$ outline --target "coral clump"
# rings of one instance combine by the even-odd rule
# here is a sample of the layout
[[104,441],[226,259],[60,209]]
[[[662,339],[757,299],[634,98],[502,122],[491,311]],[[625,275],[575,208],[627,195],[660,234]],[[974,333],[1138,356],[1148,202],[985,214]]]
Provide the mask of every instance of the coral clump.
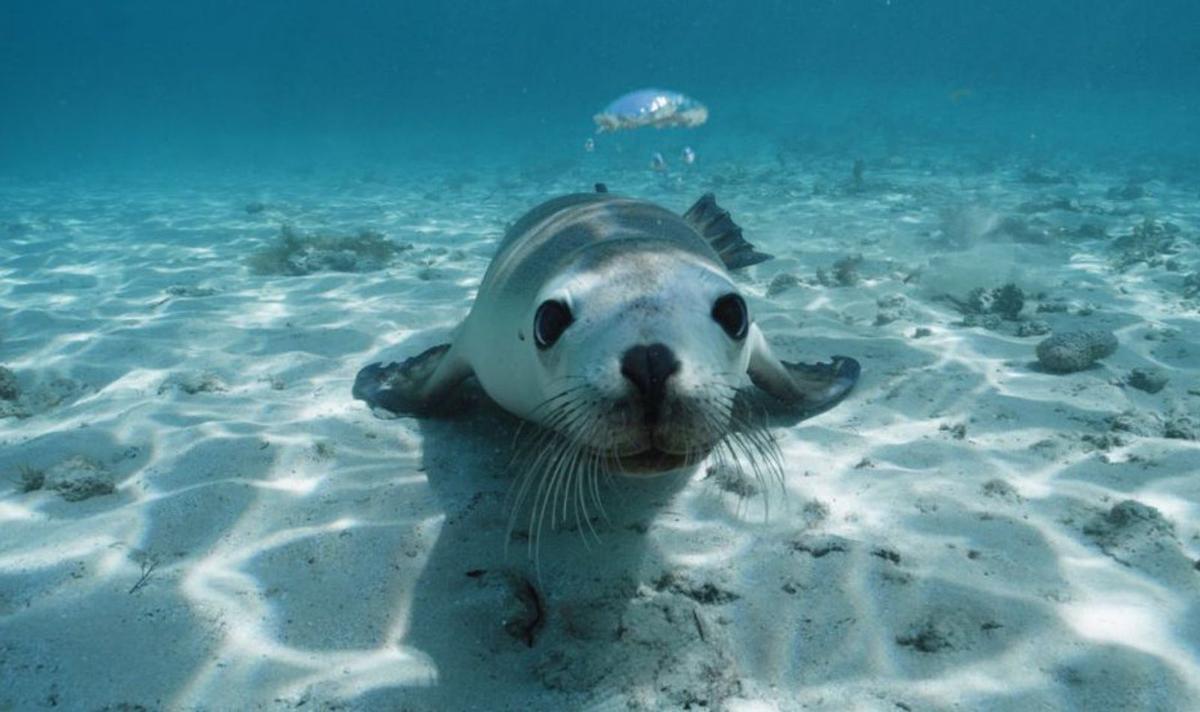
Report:
[[1115,352],[1118,346],[1118,340],[1112,332],[1103,330],[1082,330],[1053,335],[1039,343],[1035,349],[1039,363],[1046,371],[1063,374],[1076,372],[1088,368],[1097,360],[1109,356]]

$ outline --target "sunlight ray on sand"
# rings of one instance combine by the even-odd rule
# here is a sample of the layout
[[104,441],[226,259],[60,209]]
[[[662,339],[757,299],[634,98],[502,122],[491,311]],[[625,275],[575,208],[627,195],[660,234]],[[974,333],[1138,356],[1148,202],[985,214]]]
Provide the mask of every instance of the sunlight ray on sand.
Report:
[[374,525],[343,518],[320,525],[287,528],[263,536],[239,548],[216,552],[191,566],[180,585],[193,606],[220,616],[225,637],[212,662],[198,669],[192,680],[177,699],[175,704],[193,706],[227,698],[229,676],[245,677],[247,684],[257,676],[256,668],[263,665],[288,671],[274,693],[295,696],[315,688],[335,697],[353,697],[380,686],[436,684],[437,672],[423,653],[392,644],[393,638],[377,649],[327,651],[306,650],[281,643],[273,631],[272,620],[276,617],[269,599],[261,594],[260,584],[241,567],[272,550],[287,546],[310,537]]
[[1200,660],[1189,640],[1179,638],[1178,623],[1169,619],[1182,617],[1187,611],[1187,605],[1194,605],[1194,601],[1183,601],[1175,597],[1169,609],[1164,612],[1164,600],[1159,597],[1142,597],[1118,591],[1109,591],[1104,595],[1091,596],[1087,601],[1066,604],[1061,608],[1063,618],[1081,635],[1090,640],[1119,644],[1154,655],[1167,665],[1177,670],[1183,678],[1190,681],[1194,692],[1200,691]]

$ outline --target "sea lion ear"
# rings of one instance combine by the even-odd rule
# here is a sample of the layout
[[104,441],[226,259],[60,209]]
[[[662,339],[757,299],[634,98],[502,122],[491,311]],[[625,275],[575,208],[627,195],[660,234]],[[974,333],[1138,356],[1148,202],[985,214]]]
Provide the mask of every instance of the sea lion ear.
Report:
[[732,219],[728,211],[720,207],[716,202],[714,193],[703,194],[682,216],[718,254],[727,269],[738,269],[773,259],[773,255],[757,252],[753,245],[743,238],[741,229]]
[[751,382],[771,397],[772,403],[766,404],[775,415],[793,416],[797,420],[814,416],[835,406],[851,392],[859,378],[861,367],[855,359],[843,356],[833,356],[830,362],[813,364],[784,362],[777,359],[771,352],[761,334],[756,334],[748,370]]

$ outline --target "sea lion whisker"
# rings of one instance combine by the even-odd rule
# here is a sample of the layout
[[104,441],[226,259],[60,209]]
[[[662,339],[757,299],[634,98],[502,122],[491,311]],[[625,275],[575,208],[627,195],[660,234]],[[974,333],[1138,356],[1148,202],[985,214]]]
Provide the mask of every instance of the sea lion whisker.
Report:
[[[520,461],[527,461],[517,480],[521,483],[511,510],[509,531],[510,535],[524,500],[534,479],[540,479],[544,474],[543,466],[561,450],[552,446],[555,442],[566,439],[562,433],[553,428],[534,424],[537,428],[526,441],[517,448],[510,460],[510,466]],[[559,425],[571,422],[583,413],[577,402],[567,402],[559,407],[554,424]]]
[[[547,474],[542,475],[531,512],[530,529],[531,534],[530,545],[536,569],[540,578],[540,557],[541,535],[546,513],[553,497],[553,492],[561,473],[560,464],[567,451],[563,449],[555,449]],[[534,524],[534,516],[536,512],[536,528]]]
[[[577,482],[576,503],[577,516],[582,511],[583,518],[594,539],[598,542],[599,537],[591,521],[591,516],[587,506],[587,494],[592,490],[593,474],[595,459],[594,450],[586,445],[580,450],[584,460],[578,467],[576,475]],[[599,418],[593,418],[586,429],[581,432],[580,442],[587,443],[601,425]],[[587,542],[582,527],[579,528],[587,547]]]
[[529,413],[527,417],[523,422],[535,422],[541,410],[549,407],[556,402],[581,390],[590,388],[587,384],[583,384],[565,389],[553,395],[548,397],[536,405]]
[[749,423],[745,423],[736,432],[736,438],[753,452],[760,456],[755,458],[755,474],[764,491],[764,516],[769,517],[769,494],[772,479],[779,487],[781,496],[786,497],[785,475],[783,466],[782,453],[774,436],[764,427]]
[[[583,448],[578,435],[579,426],[575,425],[568,433],[568,437],[571,442],[570,450],[561,465],[563,472],[562,495],[562,511],[561,524],[566,525],[568,514],[568,507],[575,471],[575,467]],[[556,495],[551,521],[553,528],[557,526],[558,518],[553,512],[557,512],[558,503]]]
[[[579,446],[572,460],[568,476],[567,487],[564,493],[564,510],[566,506],[566,501],[568,494],[573,494],[573,508],[576,528],[586,549],[591,550],[584,527],[584,521],[590,527],[590,518],[583,495],[584,476],[581,467],[585,460],[587,447]],[[564,524],[567,513],[564,511]]]
[[760,449],[769,460],[773,467],[773,471],[780,486],[781,492],[785,492],[785,476],[782,453],[777,440],[769,428],[769,416],[764,407],[759,407],[756,422],[747,422],[748,427],[747,433],[758,441]]
[[520,460],[525,459],[535,452],[539,453],[544,451],[544,448],[537,447],[547,440],[553,438],[555,434],[554,430],[534,425],[537,429],[530,433],[526,432],[527,438],[524,442],[518,444],[514,444],[512,453],[508,461],[509,466],[513,466]]
[[580,408],[570,420],[559,425],[562,433],[562,440],[567,443],[566,449],[561,451],[560,456],[554,460],[552,482],[546,497],[551,501],[551,529],[556,529],[560,520],[558,514],[558,490],[562,488],[563,498],[561,523],[565,524],[567,515],[567,505],[572,469],[580,451],[583,446],[579,437],[580,423],[586,423],[592,414],[585,408]]
[[[510,489],[520,482],[520,487],[511,506],[508,522],[505,544],[506,548],[514,530],[516,521],[535,481],[539,482],[539,491],[544,481],[542,466],[543,461],[558,449],[550,447],[544,447],[538,450],[530,462],[522,470]],[[548,445],[562,436],[555,431],[543,431],[537,442],[548,441]],[[536,510],[537,497],[535,497],[531,513]],[[531,519],[529,535],[532,536],[532,521]]]
[[[736,434],[726,430],[714,448],[715,456],[718,468],[730,471],[743,471],[744,467],[742,463],[749,459],[747,465],[753,470],[753,461],[745,453],[744,444],[736,443]],[[739,498],[739,511],[746,497],[743,493]]]
[[[550,507],[550,517],[551,531],[557,530],[558,522],[558,498],[557,493],[562,484],[563,477],[569,473],[569,464],[578,448],[578,444],[567,429],[563,434],[562,441],[565,445],[554,459],[550,486],[547,492],[547,501]],[[563,514],[565,519],[566,508],[564,503]]]
[[599,512],[606,523],[611,524],[611,521],[603,504],[600,492],[600,475],[604,467],[602,453],[594,448],[589,448],[589,465],[588,469],[589,477],[589,486],[593,500],[596,505]]
[[[764,484],[761,466],[754,447],[746,441],[743,434],[740,430],[734,429],[728,433],[725,441],[735,455],[735,461],[744,464],[751,472],[760,485]],[[764,487],[764,503],[766,499],[766,491]]]
[[693,412],[697,415],[700,423],[704,430],[704,439],[714,444],[725,437],[728,432],[728,427],[718,419],[718,414],[713,408],[701,407],[696,407]]
[[[585,471],[587,482],[588,493],[605,524],[611,525],[611,521],[603,504],[599,483],[599,477],[601,465],[600,455],[593,449],[589,449]],[[589,527],[598,543],[599,538],[589,516]]]
[[764,514],[764,521],[769,520],[770,508],[770,492],[762,464],[758,456],[757,449],[748,441],[743,432],[736,432],[731,435],[731,440],[744,452],[748,453],[752,473],[761,490]]
[[[730,471],[734,469],[735,465],[730,463],[727,454],[728,444],[723,437],[720,442],[716,443],[711,452],[712,466],[711,472],[721,473]],[[733,493],[738,494],[736,514],[740,519],[748,494],[744,489],[738,488],[732,488]],[[729,491],[730,487],[719,487],[722,489]]]
[[515,466],[519,462],[524,462],[523,472],[536,472],[538,466],[547,453],[549,448],[537,446],[545,444],[560,436],[553,430],[540,429],[514,453],[510,463]]
[[682,409],[684,413],[686,422],[698,424],[702,432],[702,438],[690,438],[685,445],[683,464],[684,468],[690,468],[699,463],[711,448],[709,444],[716,440],[712,437],[715,433],[712,415],[702,406],[700,402],[692,403],[685,402]]
[[532,548],[535,523],[537,525],[538,510],[545,505],[543,494],[547,488],[557,460],[562,454],[562,449],[554,446],[562,436],[555,430],[554,436],[538,454],[531,468],[531,474],[537,481],[537,486],[533,494],[529,515],[529,543]]

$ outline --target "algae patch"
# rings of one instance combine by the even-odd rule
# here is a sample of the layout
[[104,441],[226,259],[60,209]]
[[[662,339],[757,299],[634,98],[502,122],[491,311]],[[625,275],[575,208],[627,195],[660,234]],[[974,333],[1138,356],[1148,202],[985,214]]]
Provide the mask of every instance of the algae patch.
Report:
[[412,244],[392,242],[379,232],[363,229],[352,235],[302,234],[290,226],[283,225],[278,240],[247,257],[247,264],[255,274],[300,276],[320,272],[367,272],[384,268],[400,253],[412,249]]

